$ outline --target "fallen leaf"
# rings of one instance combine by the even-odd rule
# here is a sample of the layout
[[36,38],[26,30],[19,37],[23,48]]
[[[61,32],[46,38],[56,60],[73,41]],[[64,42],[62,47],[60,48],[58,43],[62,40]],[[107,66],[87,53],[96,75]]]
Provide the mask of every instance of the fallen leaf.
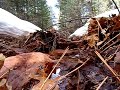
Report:
[[0,56],[0,70],[3,65],[4,63],[4,61],[6,57],[1,53]]
[[[45,54],[38,52],[33,52],[31,53],[25,53],[10,57],[6,58],[4,62],[4,66],[1,68],[0,73],[0,77],[4,74],[10,70],[8,78],[8,85],[12,86],[12,90],[20,90],[22,89],[22,85],[23,86],[27,83],[28,83],[31,78],[31,77],[28,76],[31,74],[36,75],[39,70],[42,70],[43,71],[45,67],[46,69],[46,64],[49,63],[53,63],[52,61],[47,54]],[[50,70],[52,68],[48,66],[47,66]],[[50,65],[52,66],[54,64]]]
[[[43,90],[59,90],[59,86],[57,84],[58,79],[59,81],[59,77],[58,77],[54,79],[48,79],[46,83],[44,85],[42,89]],[[46,78],[42,77],[44,78],[39,78],[40,82],[31,89],[33,90],[40,90],[41,87],[43,83]]]
[[6,81],[6,79],[2,79],[0,82],[0,90],[8,90],[6,86],[7,79]]
[[98,34],[94,34],[87,37],[88,44],[90,47],[94,47],[99,39],[97,35]]
[[1,53],[0,56],[0,60],[3,61],[4,61],[6,57]]
[[0,90],[12,90],[12,87],[8,85],[7,81],[8,80],[3,78],[0,82]]
[[[57,49],[52,51],[48,54],[50,55],[55,56],[61,56],[64,52],[66,50],[61,49]],[[68,50],[66,54],[67,55],[77,54],[79,51],[77,50]]]
[[116,56],[114,59],[115,63],[120,63],[120,52],[118,52],[117,51]]

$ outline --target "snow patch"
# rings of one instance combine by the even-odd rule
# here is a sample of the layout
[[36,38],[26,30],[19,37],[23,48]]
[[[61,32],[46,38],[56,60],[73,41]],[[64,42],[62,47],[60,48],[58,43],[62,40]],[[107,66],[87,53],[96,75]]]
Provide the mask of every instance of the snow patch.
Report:
[[[77,29],[74,33],[69,36],[69,38],[70,38],[74,36],[84,36],[82,35],[87,34],[88,30],[88,26],[90,23],[89,24],[90,19],[88,19],[87,23],[83,26]],[[119,13],[117,9],[112,10],[108,11],[107,11],[103,13],[93,17],[96,17],[94,18],[104,17],[108,17],[112,15],[113,14],[114,14],[118,15]]]
[[37,26],[27,21],[23,20],[19,18],[7,11],[1,8],[0,9],[0,33],[3,34],[16,35],[16,36],[19,35],[20,36],[25,35],[29,35],[27,34],[32,33],[36,31],[36,30],[40,30],[42,29]]

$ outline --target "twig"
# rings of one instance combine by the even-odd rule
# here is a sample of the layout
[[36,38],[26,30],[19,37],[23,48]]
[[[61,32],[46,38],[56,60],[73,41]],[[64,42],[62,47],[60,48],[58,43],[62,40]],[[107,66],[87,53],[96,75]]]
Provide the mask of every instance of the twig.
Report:
[[120,15],[120,11],[117,5],[114,0],[111,1],[115,4],[115,5]]
[[4,76],[9,73],[9,69],[7,72],[3,73],[0,77],[0,79],[4,77],[2,76]]
[[[102,32],[102,28],[97,18],[96,20],[97,22],[99,27],[98,28],[98,37],[100,37],[100,33],[101,33],[99,29],[100,28]],[[97,42],[98,44],[98,41]],[[97,47],[98,49],[98,46]]]
[[109,56],[106,60],[107,61],[111,60],[116,54],[119,49],[119,47],[117,47],[117,48],[113,54]]
[[101,53],[105,51],[112,46],[118,42],[120,41],[118,39],[117,41],[111,44],[101,51]]
[[[107,59],[105,59],[106,62],[110,61],[116,54],[119,49],[119,47],[117,47],[116,52],[115,50],[114,54],[110,55]],[[103,61],[101,64],[103,65]],[[115,67],[115,63],[114,61],[114,65]]]
[[100,52],[99,54],[96,50],[95,52],[96,54],[107,67],[118,80],[120,83],[120,78],[116,76],[118,76],[118,75],[108,64],[100,54]]
[[43,87],[53,72],[59,63],[65,55],[67,52],[69,48],[67,47],[62,55],[56,64],[53,68],[52,70],[46,79],[41,86],[39,90],[42,90]]
[[80,71],[78,69],[78,81],[77,86],[77,90],[79,90],[79,86],[80,78]]
[[99,90],[101,87],[105,82],[108,78],[108,76],[105,78],[104,79],[97,88],[96,90]]
[[[90,59],[87,59],[83,64],[76,68],[77,68],[71,71],[72,71],[64,75],[59,77],[59,76],[57,80],[54,81],[57,83],[55,85],[57,85],[58,81],[62,80],[62,79],[66,78],[69,75],[74,72],[76,71],[86,64]],[[39,90],[42,90],[43,87],[46,82],[45,81]],[[46,80],[45,80],[46,81]]]
[[87,63],[90,59],[89,58],[83,63],[81,64],[83,65],[81,65],[75,69],[64,75],[59,78],[58,81],[64,79],[65,78],[71,74],[79,69]]
[[99,49],[105,48],[104,47],[113,40],[120,35],[120,33],[118,34],[107,42]]
[[99,27],[100,27],[101,30],[103,30],[102,27],[99,22],[97,18],[96,20],[97,22]]
[[62,78],[60,79],[62,79],[66,77],[79,69],[87,63],[90,59],[88,58],[84,63],[75,69],[65,75],[61,76]]
[[10,69],[3,65],[3,67],[4,67],[9,70],[6,71],[6,72],[1,75],[0,76],[0,80],[2,78],[11,71],[13,70],[11,69]]
[[27,39],[25,41],[23,45],[23,47],[24,47],[31,37],[31,35],[29,35]]

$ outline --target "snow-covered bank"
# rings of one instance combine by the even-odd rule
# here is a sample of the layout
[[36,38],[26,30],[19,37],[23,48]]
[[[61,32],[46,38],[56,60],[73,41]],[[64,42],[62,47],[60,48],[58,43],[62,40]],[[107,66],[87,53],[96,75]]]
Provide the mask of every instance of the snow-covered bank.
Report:
[[[88,27],[90,19],[88,19],[87,23],[83,26],[77,29],[77,31],[76,29],[74,33],[69,36],[69,38],[73,36],[81,36],[85,34],[87,34]],[[112,10],[108,11],[107,11],[103,13],[96,16],[95,17],[95,18],[102,17],[108,17],[112,15],[113,14],[114,14],[118,15],[119,13],[117,9]]]
[[7,11],[1,8],[0,9],[0,34],[1,34],[15,35],[15,37],[18,36],[25,35],[29,35],[27,34],[32,33],[36,31],[36,30],[40,30],[42,29],[37,26],[27,21],[23,20],[19,18]]

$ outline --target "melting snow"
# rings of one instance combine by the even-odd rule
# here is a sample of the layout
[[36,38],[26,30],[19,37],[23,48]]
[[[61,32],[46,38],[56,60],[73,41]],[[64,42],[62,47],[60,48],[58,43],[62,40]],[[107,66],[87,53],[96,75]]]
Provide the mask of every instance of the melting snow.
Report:
[[28,33],[32,33],[36,31],[36,30],[40,30],[42,29],[37,26],[27,21],[23,20],[19,18],[7,11],[1,8],[0,9],[0,33],[3,34],[15,35],[15,36],[19,35],[19,36],[23,35],[27,35]]
[[[85,34],[87,34],[88,27],[90,19],[88,19],[87,23],[83,26],[77,29],[74,33],[69,36],[69,38],[73,36],[81,36]],[[95,18],[102,17],[108,17],[113,14],[114,14],[118,15],[119,13],[117,9],[113,9],[115,10],[107,11],[105,12],[96,16],[95,17]]]

